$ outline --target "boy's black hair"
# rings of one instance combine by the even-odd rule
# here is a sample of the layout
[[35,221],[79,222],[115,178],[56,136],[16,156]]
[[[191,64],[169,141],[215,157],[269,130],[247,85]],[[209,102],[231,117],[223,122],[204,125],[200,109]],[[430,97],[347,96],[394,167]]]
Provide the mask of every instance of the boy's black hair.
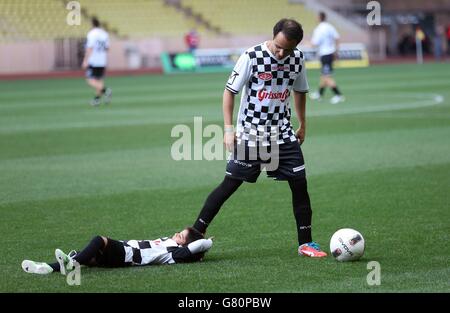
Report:
[[187,245],[190,243],[200,239],[204,239],[204,235],[196,229],[192,227],[187,227],[188,232],[185,245]]
[[301,24],[296,21],[292,19],[288,19],[284,18],[285,19],[282,19],[276,23],[273,29],[273,34],[274,38],[279,32],[281,32],[285,35],[288,40],[294,40],[298,43],[300,43],[303,38],[303,30]]
[[[192,227],[186,227],[187,231],[188,229],[188,234],[184,246],[186,246],[190,243],[200,239],[204,239],[204,235],[199,231],[196,229]],[[185,262],[193,262],[202,261],[203,258],[205,254],[205,252],[206,251],[194,254],[190,255],[192,256]]]

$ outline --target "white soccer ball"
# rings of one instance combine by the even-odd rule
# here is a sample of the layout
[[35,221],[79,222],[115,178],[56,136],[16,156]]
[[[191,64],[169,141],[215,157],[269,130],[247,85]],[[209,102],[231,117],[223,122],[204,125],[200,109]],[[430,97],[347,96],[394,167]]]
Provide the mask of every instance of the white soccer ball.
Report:
[[330,243],[330,251],[334,258],[338,261],[344,262],[345,261],[353,261],[357,260],[364,254],[365,246],[365,242],[363,237],[361,233],[353,229],[348,228],[344,228],[339,230],[335,232],[331,238]]

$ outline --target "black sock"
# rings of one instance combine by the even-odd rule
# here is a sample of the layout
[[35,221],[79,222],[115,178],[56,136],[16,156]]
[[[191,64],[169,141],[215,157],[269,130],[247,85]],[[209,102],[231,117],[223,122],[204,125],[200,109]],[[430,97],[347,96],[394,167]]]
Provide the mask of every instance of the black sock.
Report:
[[312,213],[309,195],[307,189],[307,183],[305,178],[297,179],[289,180],[289,185],[291,189],[292,193],[292,199],[294,215],[296,220],[298,236],[298,241],[299,245],[312,241],[311,227]]
[[79,264],[84,265],[89,265],[91,264],[91,260],[96,257],[97,253],[103,249],[105,245],[103,238],[100,236],[95,236],[91,241],[83,250],[76,254],[74,258],[73,259],[77,261]]
[[341,95],[341,94],[337,86],[336,86],[332,88],[332,91],[337,95]]
[[204,234],[208,226],[211,222],[220,209],[223,204],[239,187],[243,181],[230,178],[226,176],[222,183],[213,191],[210,194],[206,200],[204,205],[193,227],[199,231]]
[[319,92],[320,96],[322,97],[324,93],[325,89],[325,87],[320,87]]
[[48,263],[49,266],[52,267],[53,271],[58,272],[60,271],[60,266],[58,262],[54,262],[56,263]]

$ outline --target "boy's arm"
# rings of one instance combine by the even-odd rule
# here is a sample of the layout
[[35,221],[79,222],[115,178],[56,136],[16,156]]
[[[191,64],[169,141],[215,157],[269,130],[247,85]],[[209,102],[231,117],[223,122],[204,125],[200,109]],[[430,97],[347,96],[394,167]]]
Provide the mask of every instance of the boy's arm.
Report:
[[172,252],[172,257],[175,263],[192,262],[198,261],[203,257],[202,253],[210,249],[212,245],[212,239],[200,239],[195,241],[184,247],[174,247],[168,248],[168,252]]
[[200,239],[190,243],[187,247],[193,255],[194,254],[204,252],[208,250],[212,247],[213,242],[211,238],[207,239]]

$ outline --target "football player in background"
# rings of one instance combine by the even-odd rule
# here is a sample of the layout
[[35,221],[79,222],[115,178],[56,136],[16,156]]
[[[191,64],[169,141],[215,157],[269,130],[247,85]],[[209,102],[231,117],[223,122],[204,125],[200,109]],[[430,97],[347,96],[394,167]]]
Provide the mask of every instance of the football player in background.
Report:
[[330,101],[332,104],[336,104],[345,100],[332,76],[333,72],[333,60],[337,57],[339,40],[339,35],[335,28],[330,23],[326,22],[326,14],[320,11],[319,16],[320,24],[314,29],[311,41],[314,46],[318,48],[318,53],[322,66],[319,87],[319,91],[310,94],[310,98],[314,100],[321,100],[323,96],[326,87],[329,87],[335,94]]
[[105,103],[108,104],[111,100],[112,92],[111,88],[106,87],[104,83],[104,77],[107,64],[107,56],[109,48],[109,36],[107,32],[100,27],[100,23],[98,19],[94,17],[92,20],[92,28],[87,35],[86,50],[82,64],[82,68],[86,70],[86,79],[88,84],[95,89],[95,96],[91,102],[91,106],[98,106],[101,102],[101,97],[104,96]]

